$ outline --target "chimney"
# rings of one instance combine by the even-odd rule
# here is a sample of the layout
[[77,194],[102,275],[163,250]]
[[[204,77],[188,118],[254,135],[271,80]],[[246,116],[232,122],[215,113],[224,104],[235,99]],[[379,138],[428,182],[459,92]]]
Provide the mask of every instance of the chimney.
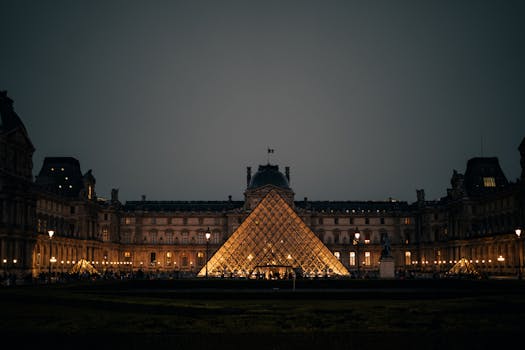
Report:
[[145,201],[146,199],[146,195],[142,195],[141,198],[142,196],[142,201]]
[[114,202],[118,202],[118,191],[120,190],[116,189],[112,189],[111,192],[111,201]]
[[232,195],[229,195],[228,197],[228,201],[231,202],[232,200]]
[[247,186],[249,186],[251,179],[251,167],[247,167]]
[[285,168],[285,175],[288,182],[289,184],[290,182],[290,167],[288,166],[286,167]]

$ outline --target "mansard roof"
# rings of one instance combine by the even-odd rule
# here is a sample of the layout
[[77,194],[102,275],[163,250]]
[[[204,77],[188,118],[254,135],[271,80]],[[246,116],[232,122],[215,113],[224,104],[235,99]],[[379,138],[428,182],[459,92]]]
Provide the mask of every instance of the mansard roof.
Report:
[[329,213],[333,212],[338,213],[357,213],[382,212],[404,211],[409,209],[408,203],[403,201],[296,201],[294,205],[298,208],[321,212]]
[[9,133],[13,132],[18,131],[24,136],[26,142],[30,148],[34,150],[34,147],[29,137],[26,129],[23,123],[17,114],[14,110],[13,105],[13,100],[7,96],[7,91],[0,91],[0,133]]
[[80,192],[83,188],[83,176],[81,172],[79,161],[75,158],[71,157],[45,157],[42,167],[36,179],[36,184],[50,191],[66,197],[78,197]]
[[[508,181],[501,168],[497,157],[476,157],[470,159],[467,163],[467,168],[465,174],[465,188],[469,196],[484,194],[500,190],[508,185]],[[493,178],[494,181],[493,186],[489,186],[484,180],[488,178]]]
[[205,212],[212,211],[219,212],[241,208],[243,207],[245,201],[169,201],[127,201],[124,206],[124,211],[146,211],[161,212],[159,211],[168,212]]

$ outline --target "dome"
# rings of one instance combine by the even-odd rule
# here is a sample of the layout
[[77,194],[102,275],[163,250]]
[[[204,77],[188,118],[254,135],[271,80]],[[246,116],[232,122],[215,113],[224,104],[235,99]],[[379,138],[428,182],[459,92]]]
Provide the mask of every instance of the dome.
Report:
[[260,187],[267,185],[273,185],[282,188],[286,189],[290,189],[288,181],[284,174],[280,172],[277,165],[260,165],[257,172],[252,177],[248,186],[248,189],[252,189]]

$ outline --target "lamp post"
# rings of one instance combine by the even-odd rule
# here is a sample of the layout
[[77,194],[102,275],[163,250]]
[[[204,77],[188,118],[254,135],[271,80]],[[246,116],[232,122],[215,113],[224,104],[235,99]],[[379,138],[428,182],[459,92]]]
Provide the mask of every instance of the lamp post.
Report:
[[49,282],[51,282],[52,262],[53,257],[52,256],[52,239],[55,232],[53,231],[55,230],[50,230],[48,231],[49,239],[49,253],[50,257],[49,262]]
[[7,259],[4,258],[2,261],[3,263],[4,274],[4,278],[8,279],[7,278]]
[[520,246],[520,240],[521,230],[520,228],[516,228],[515,231],[515,233],[517,237],[517,247],[518,265],[518,269],[517,267],[518,273],[518,279],[520,280],[522,279],[521,266]]
[[208,266],[209,242],[211,235],[211,233],[209,227],[208,227],[205,233],[206,243],[206,262],[205,271],[206,279],[208,279]]
[[354,235],[356,248],[356,258],[357,274],[357,278],[361,277],[360,276],[359,257],[359,244],[360,232],[358,228],[356,226]]

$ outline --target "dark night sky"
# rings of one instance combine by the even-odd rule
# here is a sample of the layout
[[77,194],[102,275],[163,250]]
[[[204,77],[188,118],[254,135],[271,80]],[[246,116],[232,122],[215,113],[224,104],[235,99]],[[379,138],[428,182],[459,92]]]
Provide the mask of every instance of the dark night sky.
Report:
[[88,1],[0,1],[0,89],[7,90],[35,145],[34,174],[38,173],[45,156],[72,156],[79,159],[84,172],[93,168],[99,196],[108,197],[111,188],[120,188],[120,200],[138,200],[143,193],[151,200],[204,200],[241,199],[245,187],[246,167],[266,163],[268,146],[276,150],[271,162],[291,167],[292,186],[298,200],[382,200],[390,197],[413,202],[416,189],[425,188],[428,200],[445,195],[453,169],[463,172],[469,158],[481,155],[482,143],[484,156],[497,156],[508,179],[514,181],[520,174],[518,146],[525,134],[525,1]]

